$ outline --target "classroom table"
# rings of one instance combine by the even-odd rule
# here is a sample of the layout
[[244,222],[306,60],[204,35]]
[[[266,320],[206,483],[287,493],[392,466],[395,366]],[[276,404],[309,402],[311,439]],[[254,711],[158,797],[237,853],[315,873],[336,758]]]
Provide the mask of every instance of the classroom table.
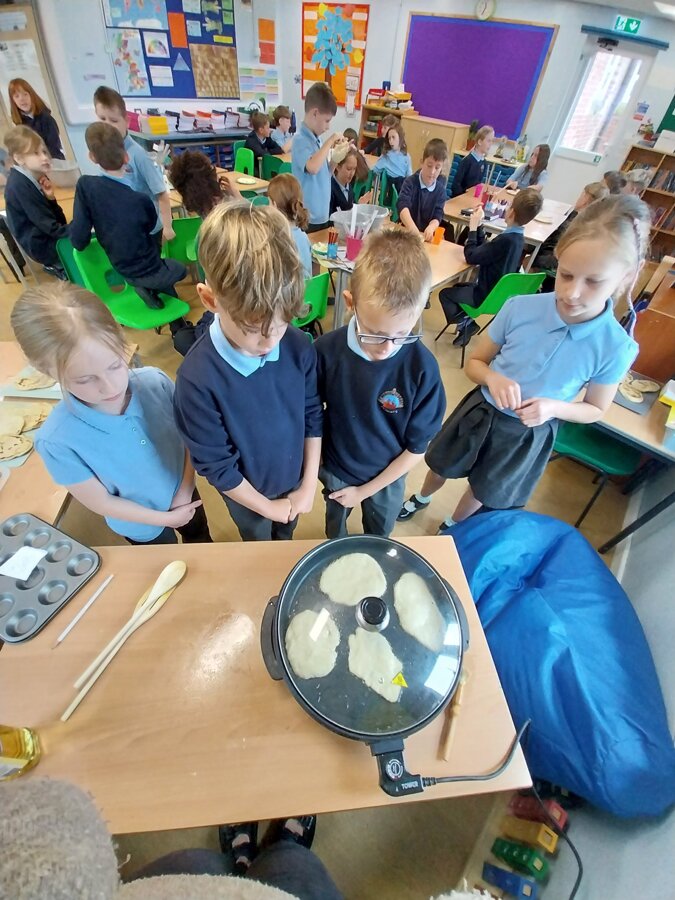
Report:
[[[390,797],[379,788],[377,766],[366,744],[342,738],[318,724],[301,709],[284,683],[271,680],[260,652],[260,621],[268,600],[277,593],[293,565],[320,541],[282,541],[101,548],[102,566],[95,579],[33,639],[17,645],[6,645],[0,653],[0,682],[13,687],[0,693],[0,721],[37,728],[44,748],[43,759],[27,777],[65,778],[92,793],[112,834],[151,831],[330,812],[518,789],[531,783],[520,749],[508,769],[493,781],[440,784],[400,801]],[[503,761],[514,737],[514,727],[456,550],[449,537],[416,537],[401,540],[422,555],[455,587],[469,621],[471,645],[466,657],[467,682],[450,760],[444,763],[439,748],[447,721],[444,713],[404,742],[407,770],[427,776],[489,773]],[[139,596],[151,585],[163,567],[176,558],[187,562],[187,576],[163,609],[129,640],[69,720],[63,724],[59,717],[75,696],[73,682],[128,618]],[[111,572],[116,577],[57,650],[52,648],[56,638],[102,581]]]
[[[547,240],[550,236],[564,221],[571,209],[570,204],[544,198],[541,215],[550,216],[552,221],[548,223],[544,223],[533,220],[524,227],[524,237],[525,243],[533,248],[524,270],[529,271],[543,242]],[[444,206],[444,220],[456,225],[467,226],[469,219],[461,214],[462,209],[474,208],[479,205],[480,200],[473,195],[475,190],[471,189],[458,197],[448,199]],[[498,233],[504,230],[505,226],[504,219],[496,219],[492,221],[485,220],[482,224],[485,231],[492,233]]]
[[[54,186],[54,192],[55,198],[60,204],[64,201],[73,201],[75,196],[76,186],[66,187],[62,187]],[[5,211],[5,195],[4,188],[0,188],[0,211]]]
[[[0,490],[0,522],[19,512],[31,513],[50,523],[57,522],[65,509],[69,496],[67,489],[54,483],[37,452],[33,451],[21,467],[7,467],[9,478]],[[17,344],[12,341],[0,342],[0,383],[5,383],[27,365],[25,358]],[[35,401],[27,397],[16,402],[29,404]],[[0,408],[11,400],[2,399],[0,403]],[[0,459],[0,470],[4,464]]]
[[[453,282],[473,267],[465,261],[463,247],[447,241],[442,241],[437,245],[424,241],[424,248],[431,264],[432,276],[430,292]],[[321,266],[336,272],[335,299],[333,322],[333,328],[339,328],[343,323],[345,312],[345,305],[343,295],[351,269],[323,257],[314,257]],[[325,229],[307,235],[312,244],[326,242],[329,229]]]
[[196,132],[182,132],[174,131],[158,134],[143,132],[129,131],[129,135],[147,152],[152,151],[154,144],[162,141],[169,145],[186,147],[201,146],[214,146],[216,154],[216,162],[220,164],[220,146],[224,144],[230,144],[234,141],[246,138],[250,132],[250,128],[229,128],[218,131]]

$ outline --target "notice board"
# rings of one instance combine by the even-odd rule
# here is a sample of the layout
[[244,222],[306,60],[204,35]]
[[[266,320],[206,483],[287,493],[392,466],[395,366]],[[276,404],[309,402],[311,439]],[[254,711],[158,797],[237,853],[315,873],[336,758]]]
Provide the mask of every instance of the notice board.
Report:
[[557,34],[557,26],[522,21],[498,20],[483,21],[457,16],[410,13],[407,40],[402,75],[406,90],[412,92],[414,105],[420,114],[467,124],[476,119],[482,124],[492,124],[496,133],[516,140],[523,132]]

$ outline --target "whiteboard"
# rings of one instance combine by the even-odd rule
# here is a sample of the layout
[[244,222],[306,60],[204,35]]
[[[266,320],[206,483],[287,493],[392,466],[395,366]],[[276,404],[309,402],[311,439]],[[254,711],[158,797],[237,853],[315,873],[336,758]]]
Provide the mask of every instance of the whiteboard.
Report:
[[70,124],[85,125],[94,120],[93,95],[95,88],[102,84],[116,86],[111,57],[108,52],[101,3],[96,0],[69,0],[57,3],[52,0],[37,0],[36,4],[44,50],[49,61],[49,67],[54,79],[53,88],[58,95],[65,119]]

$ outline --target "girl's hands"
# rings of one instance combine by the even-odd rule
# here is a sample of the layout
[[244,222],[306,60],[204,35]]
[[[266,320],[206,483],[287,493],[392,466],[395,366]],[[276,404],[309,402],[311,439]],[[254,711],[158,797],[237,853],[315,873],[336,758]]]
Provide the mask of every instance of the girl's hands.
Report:
[[522,423],[529,427],[540,425],[551,419],[556,418],[556,405],[557,401],[547,398],[532,398],[525,401],[516,408],[516,412]]
[[38,184],[39,184],[44,194],[48,199],[53,200],[55,199],[54,186],[50,178],[46,175],[42,175],[38,180]]
[[517,410],[521,405],[521,392],[520,385],[516,382],[490,369],[485,381],[485,383],[499,410],[508,409]]

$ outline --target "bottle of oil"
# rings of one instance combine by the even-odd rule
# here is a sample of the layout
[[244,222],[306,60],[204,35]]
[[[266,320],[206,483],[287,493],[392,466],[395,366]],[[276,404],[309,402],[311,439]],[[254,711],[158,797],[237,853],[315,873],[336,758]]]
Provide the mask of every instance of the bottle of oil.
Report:
[[13,727],[0,725],[0,781],[12,779],[19,776],[37,764],[41,755],[41,749],[39,739],[36,732],[28,728]]

